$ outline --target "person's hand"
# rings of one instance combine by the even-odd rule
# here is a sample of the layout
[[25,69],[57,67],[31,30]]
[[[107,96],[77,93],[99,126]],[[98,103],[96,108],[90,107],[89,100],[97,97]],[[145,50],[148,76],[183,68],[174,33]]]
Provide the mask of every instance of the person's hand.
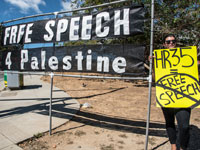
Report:
[[150,60],[155,58],[155,56],[149,56],[148,59],[149,62]]

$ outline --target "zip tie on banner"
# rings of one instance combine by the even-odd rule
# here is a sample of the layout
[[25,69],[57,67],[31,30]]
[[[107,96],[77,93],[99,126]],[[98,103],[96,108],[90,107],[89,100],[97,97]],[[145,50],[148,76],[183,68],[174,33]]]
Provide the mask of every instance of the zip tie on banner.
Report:
[[152,75],[149,75],[149,77],[147,77],[147,80],[152,83]]
[[58,12],[56,12],[52,13],[56,16],[58,15]]
[[49,74],[52,79],[54,77],[54,73],[52,72]]

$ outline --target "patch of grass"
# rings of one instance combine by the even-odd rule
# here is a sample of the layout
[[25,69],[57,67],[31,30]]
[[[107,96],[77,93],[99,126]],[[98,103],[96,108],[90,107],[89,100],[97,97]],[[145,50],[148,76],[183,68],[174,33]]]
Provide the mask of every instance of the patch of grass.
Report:
[[30,143],[29,142],[24,144],[22,147],[22,149],[27,150],[48,150],[49,148],[49,146],[44,142],[39,141],[35,141]]
[[69,135],[73,135],[73,133],[71,132],[65,132]]
[[75,135],[79,137],[87,134],[83,131],[78,130],[78,131],[75,132]]
[[124,138],[128,138],[126,134],[120,134],[119,137]]
[[155,140],[156,142],[156,139],[152,137],[150,138],[149,139],[149,144],[151,145],[155,145],[156,144]]
[[70,140],[66,143],[69,144],[73,144],[74,142]]
[[34,134],[33,137],[35,138],[39,138],[43,136],[43,133],[36,133],[38,134]]
[[138,141],[137,144],[139,145],[143,145],[144,143],[144,141]]
[[119,144],[125,144],[124,141],[118,141]]
[[61,132],[57,133],[58,136],[60,136],[64,134],[66,132]]
[[198,118],[193,119],[198,122],[200,122],[200,119]]
[[101,150],[114,150],[114,146],[115,145],[111,144],[107,146],[103,144],[102,146],[101,144]]
[[113,138],[112,137],[108,139],[111,140],[109,141],[114,142]]
[[97,135],[101,134],[97,131],[93,132]]
[[137,134],[136,135],[137,137],[141,137],[143,135]]
[[120,149],[121,149],[125,148],[122,146],[117,147]]
[[78,146],[78,148],[81,148],[81,146]]

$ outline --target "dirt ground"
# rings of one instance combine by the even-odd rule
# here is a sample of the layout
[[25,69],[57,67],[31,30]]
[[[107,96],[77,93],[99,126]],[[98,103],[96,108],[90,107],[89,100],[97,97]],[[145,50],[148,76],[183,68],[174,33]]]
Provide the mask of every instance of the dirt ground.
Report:
[[[76,99],[81,104],[87,103],[91,106],[87,108],[82,107],[78,113],[70,121],[53,131],[53,135],[49,137],[48,133],[43,134],[39,133],[30,139],[18,145],[25,150],[144,150],[145,146],[145,141],[146,125],[148,105],[148,81],[139,81],[104,79],[88,79],[82,78],[60,77],[54,77],[54,85],[62,90],[66,91],[71,97]],[[166,134],[163,115],[160,108],[156,107],[155,102],[155,86],[152,89],[152,96],[150,122],[149,137],[148,149],[157,150],[170,150],[170,145]],[[189,150],[200,150],[200,113],[199,109],[193,109],[191,117],[191,128],[190,132],[191,136],[189,144]],[[42,80],[49,82],[49,77],[43,77]]]

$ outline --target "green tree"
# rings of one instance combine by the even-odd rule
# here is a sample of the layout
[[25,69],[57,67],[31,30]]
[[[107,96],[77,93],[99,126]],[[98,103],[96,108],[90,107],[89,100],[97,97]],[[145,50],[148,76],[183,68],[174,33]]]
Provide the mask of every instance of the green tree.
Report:
[[184,1],[174,0],[173,3],[169,0],[165,0],[164,2],[157,2],[155,6],[155,22],[156,20],[155,27],[155,43],[161,43],[161,36],[164,36],[162,35],[168,33],[172,33],[174,34],[178,37],[179,41],[179,45],[182,46],[188,45],[189,46],[193,45],[200,46],[200,40],[199,42],[200,36],[199,32],[200,28],[200,24],[199,20],[200,16],[200,6],[197,1],[188,0],[190,1]]

